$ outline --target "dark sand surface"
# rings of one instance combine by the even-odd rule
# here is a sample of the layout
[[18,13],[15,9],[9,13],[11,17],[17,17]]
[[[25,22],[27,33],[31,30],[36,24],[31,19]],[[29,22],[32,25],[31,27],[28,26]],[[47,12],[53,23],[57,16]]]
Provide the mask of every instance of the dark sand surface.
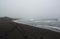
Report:
[[0,22],[0,39],[60,39],[60,31],[59,33],[57,32],[52,31],[50,30],[39,28],[34,27],[29,25],[23,24],[19,23],[21,24],[13,22],[12,22]]

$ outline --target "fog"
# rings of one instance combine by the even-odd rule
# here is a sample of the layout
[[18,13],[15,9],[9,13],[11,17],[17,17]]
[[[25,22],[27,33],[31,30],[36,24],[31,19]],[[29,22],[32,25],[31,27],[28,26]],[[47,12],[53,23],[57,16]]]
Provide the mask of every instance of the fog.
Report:
[[31,18],[35,19],[48,18],[60,18],[60,0],[0,0],[0,18],[2,16],[6,16],[20,18],[31,19]]

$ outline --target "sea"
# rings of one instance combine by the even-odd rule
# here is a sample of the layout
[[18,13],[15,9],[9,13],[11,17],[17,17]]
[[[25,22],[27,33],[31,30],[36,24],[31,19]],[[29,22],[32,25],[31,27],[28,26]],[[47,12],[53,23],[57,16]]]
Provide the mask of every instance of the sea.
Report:
[[60,20],[58,19],[59,20],[53,19],[45,19],[35,20],[31,19],[27,20],[25,19],[21,19],[23,20],[14,20],[14,22],[19,23],[30,25],[36,27],[46,29],[51,30],[56,32],[60,32]]

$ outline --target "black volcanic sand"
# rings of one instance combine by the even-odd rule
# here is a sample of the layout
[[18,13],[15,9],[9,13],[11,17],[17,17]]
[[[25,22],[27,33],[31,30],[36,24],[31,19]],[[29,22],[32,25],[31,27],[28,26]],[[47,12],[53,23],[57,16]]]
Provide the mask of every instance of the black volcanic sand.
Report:
[[46,29],[38,28],[31,26],[23,24],[20,23],[20,24],[13,22],[0,22],[0,39],[60,39],[60,33],[49,30]]

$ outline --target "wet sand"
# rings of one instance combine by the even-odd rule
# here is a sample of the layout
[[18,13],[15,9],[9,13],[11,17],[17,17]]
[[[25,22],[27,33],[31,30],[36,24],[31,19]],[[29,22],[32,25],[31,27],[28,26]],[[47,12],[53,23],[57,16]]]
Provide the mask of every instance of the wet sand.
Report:
[[60,39],[60,32],[56,32],[46,29],[39,28],[28,25],[19,23],[13,22],[0,22],[0,39],[3,39],[1,38],[6,39]]

